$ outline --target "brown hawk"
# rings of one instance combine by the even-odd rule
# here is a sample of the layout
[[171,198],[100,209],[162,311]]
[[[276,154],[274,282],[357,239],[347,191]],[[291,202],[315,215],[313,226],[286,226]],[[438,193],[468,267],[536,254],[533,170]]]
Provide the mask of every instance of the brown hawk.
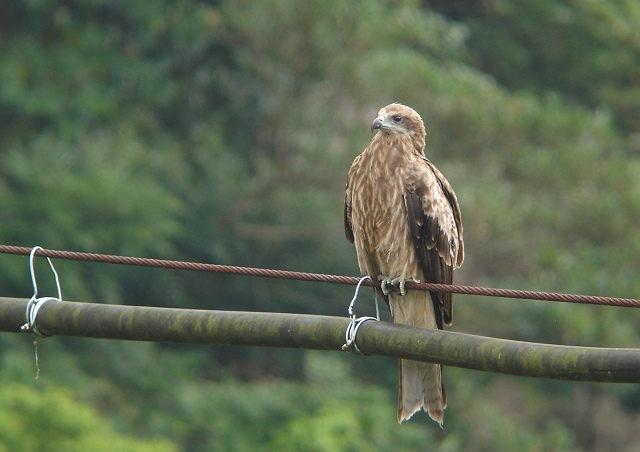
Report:
[[[424,155],[426,133],[421,117],[411,108],[395,103],[381,109],[371,126],[371,131],[377,131],[370,144],[354,161],[348,173],[345,202],[345,228],[347,239],[355,245],[361,273],[381,282],[380,289],[389,307],[395,323],[441,329],[452,322],[452,293],[413,291],[405,292],[405,281],[412,281],[451,284],[453,280],[453,270],[462,264],[464,252],[461,216],[456,196],[447,180]],[[442,425],[446,396],[442,382],[440,365],[401,359],[399,365],[398,422],[406,420],[422,407],[430,417]]]

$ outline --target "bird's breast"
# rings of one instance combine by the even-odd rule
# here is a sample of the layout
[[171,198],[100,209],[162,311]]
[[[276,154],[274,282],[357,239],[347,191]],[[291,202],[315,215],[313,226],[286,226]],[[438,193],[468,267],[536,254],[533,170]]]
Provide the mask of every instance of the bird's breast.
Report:
[[[395,277],[407,275],[412,278],[419,279],[416,254],[411,240],[404,197],[404,188],[402,167],[388,168],[388,166],[378,165],[363,172],[353,189],[352,224],[361,270],[373,276],[383,275]],[[375,269],[365,268],[372,265]]]

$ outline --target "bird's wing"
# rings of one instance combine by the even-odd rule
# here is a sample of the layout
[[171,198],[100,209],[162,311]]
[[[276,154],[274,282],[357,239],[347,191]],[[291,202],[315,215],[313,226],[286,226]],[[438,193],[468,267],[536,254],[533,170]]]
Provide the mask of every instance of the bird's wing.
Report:
[[[448,284],[453,283],[453,269],[462,263],[463,255],[463,244],[460,212],[456,197],[451,187],[442,174],[425,157],[420,163],[413,176],[408,178],[404,197],[411,235],[423,274],[426,282]],[[452,293],[431,292],[438,328],[442,328],[444,324],[452,324]]]
[[345,235],[347,239],[352,245],[355,241],[351,224],[351,192],[348,180],[347,182],[345,198],[344,209],[344,223]]

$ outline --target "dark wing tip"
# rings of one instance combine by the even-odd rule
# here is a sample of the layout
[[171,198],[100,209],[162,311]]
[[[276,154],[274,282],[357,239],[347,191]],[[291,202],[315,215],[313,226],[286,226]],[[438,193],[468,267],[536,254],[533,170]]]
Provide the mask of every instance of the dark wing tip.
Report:
[[352,244],[354,243],[354,239],[353,230],[352,230],[348,216],[348,210],[347,205],[345,202],[344,209],[344,226],[346,239]]

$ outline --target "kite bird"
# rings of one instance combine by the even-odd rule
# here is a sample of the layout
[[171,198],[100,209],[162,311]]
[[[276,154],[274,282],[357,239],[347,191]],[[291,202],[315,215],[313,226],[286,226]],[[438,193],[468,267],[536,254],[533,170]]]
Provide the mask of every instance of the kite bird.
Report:
[[[370,144],[354,161],[348,173],[346,190],[344,218],[347,239],[354,244],[361,273],[380,281],[380,289],[393,317],[395,323],[441,329],[452,322],[452,293],[405,290],[405,281],[452,284],[453,270],[462,264],[464,253],[461,216],[457,200],[452,188],[443,175],[424,155],[426,133],[422,120],[418,113],[406,106],[395,103],[381,109],[370,127],[372,132],[377,131]],[[400,359],[399,367],[398,423],[407,419],[422,408],[442,426],[446,399],[445,388],[441,381],[441,365]]]

